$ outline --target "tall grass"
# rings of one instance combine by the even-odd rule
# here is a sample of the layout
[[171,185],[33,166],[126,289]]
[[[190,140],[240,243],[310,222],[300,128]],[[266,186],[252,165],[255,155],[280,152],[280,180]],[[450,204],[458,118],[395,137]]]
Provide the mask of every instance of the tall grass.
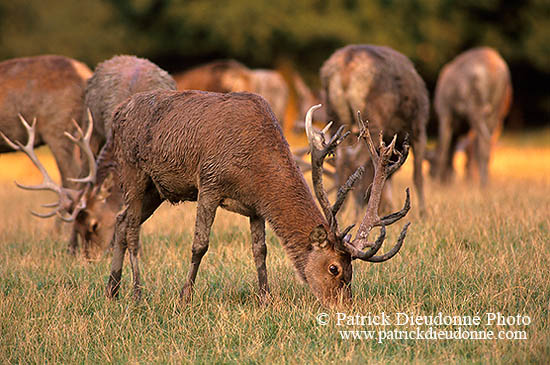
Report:
[[[323,309],[307,288],[296,280],[293,270],[277,238],[268,231],[268,271],[273,297],[271,305],[262,306],[256,296],[257,279],[251,253],[247,219],[219,210],[214,224],[210,248],[199,270],[195,297],[189,306],[180,305],[178,295],[189,264],[195,205],[163,206],[142,228],[142,271],[145,288],[143,300],[135,304],[131,297],[131,275],[126,261],[120,300],[105,299],[103,292],[109,270],[109,254],[90,263],[66,254],[67,232],[57,233],[52,222],[31,217],[27,212],[52,199],[50,195],[20,191],[9,182],[14,176],[23,182],[29,182],[37,176],[19,175],[17,165],[22,158],[0,156],[0,199],[2,206],[0,213],[0,363],[102,363],[106,362],[233,363],[325,363],[329,362],[418,363],[546,363],[550,357],[550,140],[536,135],[537,141],[533,146],[514,136],[505,136],[494,157],[491,186],[484,190],[460,180],[446,188],[427,182],[429,216],[421,219],[414,208],[408,219],[413,222],[400,255],[383,264],[354,263],[354,305],[349,308]],[[365,315],[406,313],[428,315],[484,316],[488,312],[530,316],[529,326],[487,326],[484,322],[476,330],[526,330],[527,340],[384,340],[342,340],[339,330],[411,329],[415,327],[336,326],[337,312]],[[412,185],[410,162],[396,176],[393,190],[398,205],[404,197],[404,187]],[[318,325],[316,315],[328,313],[329,325]],[[389,241],[395,241],[399,227],[391,227]],[[350,223],[353,209],[348,209],[342,219]],[[450,325],[434,329],[457,329]]]

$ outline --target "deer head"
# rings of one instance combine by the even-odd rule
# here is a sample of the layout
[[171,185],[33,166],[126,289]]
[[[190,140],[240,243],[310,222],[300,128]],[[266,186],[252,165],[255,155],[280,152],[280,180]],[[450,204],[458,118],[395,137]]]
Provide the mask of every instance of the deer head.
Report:
[[[410,223],[405,224],[393,248],[382,255],[376,255],[386,238],[386,227],[403,218],[410,210],[410,195],[407,187],[405,204],[401,210],[380,218],[378,213],[382,191],[386,178],[403,164],[408,154],[408,141],[404,143],[403,154],[395,149],[396,135],[387,147],[380,133],[379,148],[375,148],[368,129],[368,123],[363,122],[358,111],[358,117],[360,128],[359,138],[366,142],[374,167],[374,179],[369,189],[370,193],[365,215],[353,240],[349,233],[354,225],[340,231],[336,216],[350,190],[363,173],[363,166],[356,170],[338,191],[335,203],[331,205],[323,185],[323,163],[326,156],[334,153],[336,148],[350,132],[343,134],[344,125],[327,141],[325,137],[331,123],[321,131],[315,130],[312,125],[312,112],[322,106],[317,105],[310,108],[306,115],[305,127],[311,151],[312,180],[315,194],[329,225],[328,230],[321,225],[312,231],[310,238],[314,251],[309,257],[305,270],[308,283],[317,297],[330,301],[340,293],[344,299],[351,299],[350,283],[352,275],[351,261],[358,259],[364,261],[377,263],[387,261],[397,254],[401,248]],[[368,240],[371,230],[376,227],[380,227],[380,233],[374,242]],[[396,163],[391,160],[393,154],[398,156]],[[320,271],[325,275],[319,275]]]
[[104,243],[109,242],[114,230],[114,223],[110,225],[111,217],[113,222],[115,213],[110,212],[114,209],[105,209],[113,205],[108,199],[113,189],[113,178],[106,178],[100,186],[96,185],[97,168],[94,156],[90,147],[90,141],[93,129],[93,120],[88,110],[89,124],[85,134],[78,124],[73,120],[77,134],[76,137],[65,131],[65,136],[81,148],[88,161],[89,174],[83,178],[74,178],[69,180],[83,184],[82,188],[78,190],[66,188],[54,182],[34,152],[34,145],[36,129],[36,117],[30,126],[21,114],[19,119],[27,131],[28,137],[27,143],[23,145],[18,141],[13,142],[0,132],[3,139],[14,149],[25,153],[42,174],[43,180],[42,184],[31,186],[23,185],[16,182],[17,187],[27,190],[47,190],[55,192],[58,196],[58,201],[53,203],[43,205],[44,208],[54,208],[46,213],[31,212],[35,217],[46,218],[56,216],[66,222],[74,222],[74,229],[81,236],[86,255],[89,247],[94,244],[105,247]]

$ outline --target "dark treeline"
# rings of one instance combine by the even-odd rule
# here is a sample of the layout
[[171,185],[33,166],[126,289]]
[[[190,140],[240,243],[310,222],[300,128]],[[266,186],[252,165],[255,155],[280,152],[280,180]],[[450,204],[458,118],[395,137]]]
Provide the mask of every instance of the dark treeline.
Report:
[[234,58],[252,67],[278,68],[291,66],[300,71],[314,89],[318,84],[318,71],[322,63],[337,48],[350,43],[366,43],[388,45],[411,58],[424,78],[432,95],[439,71],[443,65],[462,51],[480,45],[492,46],[500,52],[510,65],[514,88],[514,106],[508,121],[509,127],[546,125],[550,120],[550,4],[547,0],[508,1],[500,0],[280,0],[96,0],[85,1],[63,0],[31,0],[13,1],[1,0],[0,5],[0,59],[48,53],[63,54],[88,63],[91,67],[115,54],[135,54],[150,59],[169,71],[174,72],[214,59]]

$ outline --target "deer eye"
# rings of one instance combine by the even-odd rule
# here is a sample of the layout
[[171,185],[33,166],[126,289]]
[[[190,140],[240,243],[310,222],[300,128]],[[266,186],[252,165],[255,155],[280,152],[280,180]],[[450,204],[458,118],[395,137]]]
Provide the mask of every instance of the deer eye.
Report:
[[330,265],[329,268],[329,272],[333,275],[335,276],[338,275],[339,271],[338,267],[334,265]]
[[92,225],[91,226],[91,232],[96,232],[97,229],[99,224],[97,221],[94,221]]

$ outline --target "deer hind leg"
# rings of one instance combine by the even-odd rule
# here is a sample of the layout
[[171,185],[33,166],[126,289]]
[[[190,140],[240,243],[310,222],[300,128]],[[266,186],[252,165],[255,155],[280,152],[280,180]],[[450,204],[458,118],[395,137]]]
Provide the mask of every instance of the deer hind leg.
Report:
[[195,280],[202,259],[208,249],[210,231],[220,199],[217,199],[202,190],[200,190],[197,202],[197,211],[196,216],[194,238],[193,237],[191,263],[186,280],[181,292],[181,299],[184,303],[188,303],[191,299]]
[[438,147],[437,151],[438,155],[437,170],[437,174],[438,178],[441,183],[447,183],[451,181],[453,168],[452,165],[452,157],[455,151],[451,149],[453,131],[452,133],[452,120],[450,115],[444,114],[446,115],[440,115],[439,126]]
[[485,138],[479,134],[476,136],[475,147],[475,156],[479,171],[480,183],[482,187],[486,186],[488,182],[488,170],[489,166],[491,141],[490,138]]
[[270,291],[267,276],[266,261],[267,249],[265,239],[265,219],[256,216],[250,217],[250,225],[252,241],[252,247],[253,255],[257,271],[259,286],[259,294],[261,302],[266,303],[269,299],[269,295]]
[[110,298],[118,297],[122,272],[124,256],[127,248],[126,235],[126,218],[127,208],[125,207],[117,216],[115,226],[115,230],[113,248],[113,255],[111,263],[111,271],[106,290],[106,296]]
[[492,143],[492,134],[493,130],[488,127],[495,124],[490,119],[486,121],[477,119],[474,126],[476,132],[475,145],[474,144],[475,152],[475,157],[479,171],[480,182],[482,187],[486,186],[488,182],[488,173]]
[[420,128],[416,132],[412,139],[412,145],[414,161],[413,178],[418,197],[419,211],[421,215],[425,214],[426,210],[425,205],[425,200],[423,178],[423,169],[422,169],[426,144],[427,137],[426,136],[426,132],[424,128]]

